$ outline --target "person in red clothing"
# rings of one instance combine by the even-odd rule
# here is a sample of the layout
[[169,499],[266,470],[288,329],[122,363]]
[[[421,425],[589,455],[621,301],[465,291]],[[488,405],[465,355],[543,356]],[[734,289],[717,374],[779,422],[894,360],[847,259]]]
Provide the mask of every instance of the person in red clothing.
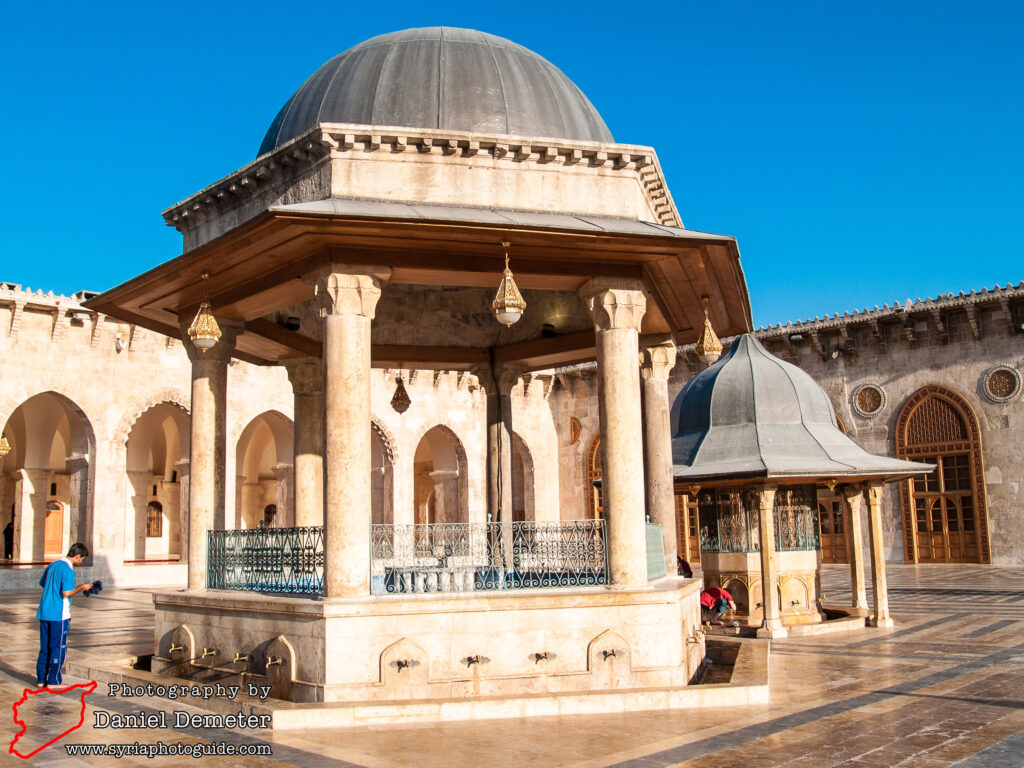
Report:
[[734,601],[729,592],[719,587],[707,587],[701,591],[700,600],[702,611],[702,621],[717,625],[724,625],[722,618],[727,610],[735,610],[736,606]]

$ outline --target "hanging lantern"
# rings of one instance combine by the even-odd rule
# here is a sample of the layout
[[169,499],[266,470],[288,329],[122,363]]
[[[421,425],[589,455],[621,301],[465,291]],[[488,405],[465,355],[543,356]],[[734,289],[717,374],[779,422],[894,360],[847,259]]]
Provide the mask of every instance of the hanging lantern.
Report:
[[397,384],[395,392],[390,402],[391,407],[398,413],[401,414],[408,410],[411,404],[411,400],[406,389],[402,379],[399,375],[396,379]]
[[9,442],[5,436],[0,436],[0,458],[4,457],[10,453],[12,449]]
[[703,296],[705,321],[703,330],[697,342],[695,351],[698,357],[708,365],[712,364],[720,358],[723,350],[723,345],[712,327],[709,316],[709,297]]
[[505,249],[505,267],[502,280],[498,288],[496,296],[492,304],[492,309],[498,321],[509,326],[517,322],[521,317],[526,307],[526,303],[521,294],[514,280],[513,275],[509,268],[509,262],[508,249],[511,244],[507,241],[503,241],[502,245]]
[[[188,331],[189,336],[195,346],[201,350],[207,350],[213,347],[221,337],[222,333],[211,310],[211,305],[206,299],[206,290],[204,290],[204,299],[201,303],[196,316]],[[209,272],[203,272],[201,276],[203,281],[209,280]]]

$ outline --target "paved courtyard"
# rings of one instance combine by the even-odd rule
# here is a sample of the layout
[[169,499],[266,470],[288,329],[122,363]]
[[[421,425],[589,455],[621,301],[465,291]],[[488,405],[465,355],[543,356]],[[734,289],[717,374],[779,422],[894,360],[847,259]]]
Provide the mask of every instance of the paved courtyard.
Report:
[[[796,768],[933,768],[956,765],[966,768],[1024,767],[1024,568],[965,566],[890,566],[890,604],[898,627],[773,642],[771,664],[771,702],[769,706],[453,723],[439,725],[277,733],[254,730],[210,730],[191,727],[95,728],[95,709],[134,717],[190,709],[187,704],[156,699],[111,697],[103,684],[86,697],[85,725],[24,761],[0,749],[0,765],[112,765],[111,756],[71,756],[68,745],[206,745],[222,754],[232,748],[262,751],[259,757],[122,756],[114,765],[168,766],[191,765],[351,767],[443,766],[449,768],[497,766],[646,767],[792,766]],[[152,606],[147,591],[109,589],[98,598],[74,600],[69,660],[125,657],[151,650]],[[3,654],[0,661],[1,736],[7,746],[17,731],[8,708],[33,686],[38,627],[34,617],[37,593],[6,593],[0,616]],[[17,748],[29,752],[74,724],[81,708],[77,696],[30,696],[18,711],[28,727]],[[848,600],[848,569],[827,565],[822,585],[830,603]]]

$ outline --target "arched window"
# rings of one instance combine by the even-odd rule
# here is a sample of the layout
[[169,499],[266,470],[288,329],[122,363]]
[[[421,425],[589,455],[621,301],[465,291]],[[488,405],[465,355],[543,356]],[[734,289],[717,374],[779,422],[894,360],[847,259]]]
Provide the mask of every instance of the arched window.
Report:
[[938,385],[932,385],[921,389],[911,397],[901,411],[897,424],[896,445],[898,458],[937,465],[933,473],[904,482],[901,489],[906,555],[907,562],[991,562],[980,429],[975,414],[965,399],[953,391]]
[[156,501],[151,501],[147,507],[147,519],[146,532],[147,537],[154,537],[158,538],[162,536],[163,520],[162,506],[160,502]]
[[594,438],[587,454],[585,491],[587,495],[589,517],[594,519],[603,518],[603,487],[599,482],[595,487],[595,481],[601,480],[602,476],[601,443],[601,437],[599,432]]
[[276,504],[271,504],[264,507],[263,523],[266,528],[274,527],[277,511]]

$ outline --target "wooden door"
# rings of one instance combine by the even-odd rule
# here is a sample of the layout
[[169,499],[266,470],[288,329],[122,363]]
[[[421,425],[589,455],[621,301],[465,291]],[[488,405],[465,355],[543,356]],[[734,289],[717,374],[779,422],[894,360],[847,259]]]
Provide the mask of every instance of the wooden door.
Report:
[[842,498],[826,489],[819,489],[817,497],[821,554],[822,563],[848,563],[848,556],[846,544]]
[[44,556],[54,555],[61,556],[63,548],[63,520],[64,514],[63,505],[56,502],[48,502],[47,507],[44,528]]
[[924,457],[918,460],[937,464],[936,471],[926,476],[915,478],[911,484],[917,536],[917,554],[919,562],[949,563],[954,562],[977,562],[979,558],[978,540],[973,491],[971,480],[972,471],[969,453]]
[[701,556],[699,534],[699,523],[698,506],[696,500],[686,493],[677,493],[675,497],[677,534],[677,545],[680,555],[686,559],[691,565],[700,562]]

